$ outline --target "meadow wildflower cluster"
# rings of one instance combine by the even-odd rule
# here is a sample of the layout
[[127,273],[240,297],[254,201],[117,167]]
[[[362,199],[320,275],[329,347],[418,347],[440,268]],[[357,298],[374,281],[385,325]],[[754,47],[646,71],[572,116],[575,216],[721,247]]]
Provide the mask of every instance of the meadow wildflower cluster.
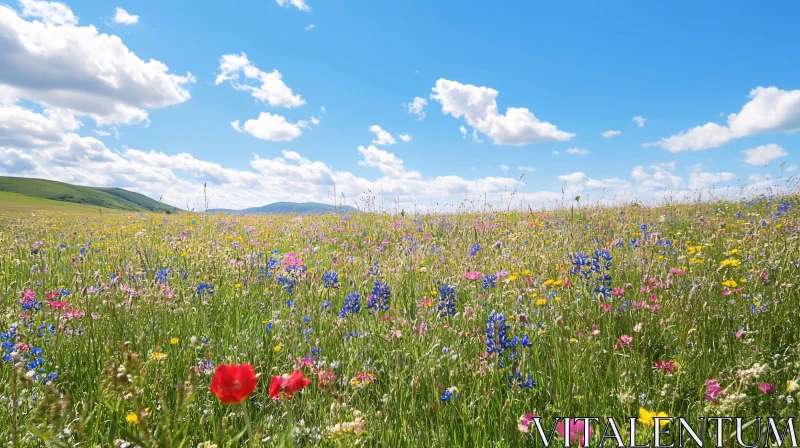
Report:
[[[407,216],[373,213],[265,216],[120,214],[89,216],[56,214],[0,215],[0,340],[2,347],[0,438],[16,446],[226,446],[420,446],[534,446],[533,419],[569,416],[633,417],[642,428],[652,427],[656,417],[736,416],[798,416],[800,365],[800,222],[795,195],[741,201],[620,207],[594,206],[568,211],[495,211]],[[561,437],[597,439],[604,429],[573,420],[554,426]]]

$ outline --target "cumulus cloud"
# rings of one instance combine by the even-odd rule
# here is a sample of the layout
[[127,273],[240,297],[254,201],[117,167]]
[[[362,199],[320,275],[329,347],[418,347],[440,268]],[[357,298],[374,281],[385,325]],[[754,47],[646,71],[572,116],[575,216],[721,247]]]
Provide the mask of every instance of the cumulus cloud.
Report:
[[509,171],[510,168],[506,165],[501,164],[500,166],[499,164],[499,169],[502,171]]
[[246,121],[241,127],[238,120],[231,123],[232,127],[239,132],[247,132],[257,138],[268,141],[290,141],[298,137],[302,134],[301,128],[306,126],[305,122],[291,123],[286,120],[283,116],[275,115],[266,112],[262,112],[257,119],[251,119]]
[[636,166],[632,169],[631,178],[635,180],[640,188],[647,190],[678,190],[684,187],[684,179],[672,173],[675,168],[675,162],[668,162],[670,163],[653,164],[646,168],[643,166]]
[[399,137],[401,141],[406,142],[406,143],[412,140],[412,136],[408,134],[399,134],[398,137]]
[[589,191],[605,191],[612,195],[617,196],[628,195],[631,183],[622,179],[617,178],[595,179],[590,177],[582,172],[575,172],[558,176],[558,179],[565,183],[565,194],[572,195]]
[[391,145],[396,143],[395,138],[388,132],[384,130],[378,125],[373,125],[368,129],[372,132],[376,134],[376,139],[371,142],[376,145],[386,146]]
[[637,124],[637,126],[641,128],[645,126],[646,119],[644,117],[640,116],[634,116],[631,120]]
[[696,151],[722,146],[735,139],[767,133],[775,133],[779,132],[790,133],[800,130],[800,90],[787,91],[773,87],[758,87],[750,92],[749,96],[750,100],[744,105],[738,114],[729,114],[726,125],[721,125],[714,123],[708,123],[660,140],[655,142],[644,143],[645,147],[654,146],[664,148],[671,152]]
[[305,0],[276,0],[277,4],[282,7],[288,7],[292,6],[296,8],[301,11],[307,12],[312,9],[306,4]]
[[745,156],[744,163],[754,166],[760,166],[769,164],[772,161],[787,156],[788,154],[782,147],[776,144],[770,144],[764,145],[742,151]]
[[114,15],[113,21],[118,24],[127,25],[132,25],[138,23],[139,17],[138,15],[132,15],[122,8],[117,7],[115,17]]
[[566,150],[566,153],[576,155],[586,155],[590,153],[590,151],[584,148],[573,147]]
[[101,33],[93,26],[80,26],[72,11],[65,4],[34,0],[21,0],[21,14],[7,6],[0,5],[0,88],[7,96],[29,100],[45,107],[61,109],[75,115],[90,117],[100,126],[117,123],[136,123],[148,121],[148,110],[161,108],[182,103],[191,98],[186,86],[195,80],[191,74],[179,75],[172,73],[163,62],[153,59],[146,62],[128,49],[119,37]]
[[309,31],[317,27],[316,26],[315,24],[311,24],[303,28],[306,30],[304,31]]
[[416,115],[420,121],[425,118],[425,114],[424,109],[427,105],[427,100],[421,97],[415,97],[411,103],[403,103],[403,107],[406,109],[409,114]]
[[601,133],[602,136],[607,139],[610,138],[617,136],[621,134],[621,131],[615,130],[608,130],[610,131],[605,131]]
[[528,172],[534,172],[535,170],[535,168],[526,166],[519,166],[518,169],[519,171]]
[[216,86],[228,80],[234,89],[250,93],[253,97],[267,103],[271,106],[289,108],[298,107],[305,104],[305,100],[298,94],[294,94],[292,90],[283,82],[281,73],[276,69],[269,73],[260,70],[250,62],[246,53],[223,55],[220,60],[219,72],[215,81]]
[[721,172],[713,173],[705,171],[702,164],[697,164],[691,168],[688,186],[690,189],[697,190],[726,183],[736,178],[734,174],[727,172]]
[[462,135],[462,138],[466,138],[467,133],[467,129],[462,125],[463,126],[460,126],[459,130]]
[[560,130],[554,125],[540,120],[526,108],[508,108],[505,114],[500,114],[496,100],[499,91],[486,87],[480,87],[440,78],[434,86],[431,98],[439,102],[442,106],[442,112],[457,118],[463,118],[473,129],[474,137],[477,141],[477,131],[487,136],[497,145],[508,145],[517,146],[549,141],[563,141],[571,139],[574,135]]

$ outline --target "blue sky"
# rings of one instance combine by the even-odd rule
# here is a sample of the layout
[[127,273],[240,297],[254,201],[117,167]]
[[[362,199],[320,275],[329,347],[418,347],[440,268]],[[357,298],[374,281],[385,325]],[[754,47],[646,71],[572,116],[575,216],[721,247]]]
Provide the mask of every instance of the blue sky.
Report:
[[[798,2],[514,2],[402,1],[398,2],[290,0],[263,0],[232,5],[221,2],[121,2],[72,1],[55,8],[51,3],[29,0],[6,5],[4,26],[19,33],[19,48],[31,47],[21,29],[37,21],[76,35],[45,58],[27,50],[6,52],[16,68],[0,75],[0,99],[21,123],[16,135],[25,132],[24,120],[39,123],[59,113],[81,123],[61,126],[61,138],[82,139],[84,167],[75,167],[62,157],[64,140],[50,146],[11,144],[0,135],[0,150],[22,161],[6,163],[5,174],[48,177],[79,183],[112,184],[171,199],[177,205],[193,200],[181,192],[210,181],[214,202],[254,207],[273,200],[324,200],[330,197],[330,178],[353,198],[364,188],[381,188],[388,201],[397,196],[401,203],[424,203],[438,176],[458,176],[468,195],[485,193],[496,201],[524,173],[522,189],[532,199],[553,199],[565,184],[569,193],[663,197],[665,185],[683,197],[714,185],[756,184],[763,190],[768,179],[799,164],[800,94],[799,68],[800,30],[794,23],[800,9]],[[223,55],[243,56],[251,68],[265,74],[278,71],[291,96],[270,105],[242,86],[260,87],[260,83],[236,69],[218,84]],[[145,82],[137,78],[142,64],[118,58],[120,50],[80,44],[103,35],[118,36],[125,48],[142,61],[158,60],[167,66]],[[496,90],[497,114],[465,108],[463,114],[442,112],[448,105],[460,108],[458,91],[486,100],[483,87]],[[59,85],[72,71],[58,56],[82,59],[84,67],[109,63],[111,75],[95,77],[89,68],[72,85]],[[277,142],[270,123],[254,123],[250,133],[245,124],[265,113],[282,117],[291,125],[307,122]],[[506,124],[506,108],[525,108],[536,117],[518,116],[524,135],[496,128]],[[358,151],[375,141],[374,124],[393,135],[396,144],[376,144],[370,155]],[[254,158],[306,165],[306,171],[275,167],[253,167]],[[107,103],[140,111],[132,115],[97,112],[106,94]],[[163,166],[153,152],[168,160],[169,171],[152,178],[134,173]],[[426,101],[424,120],[404,107],[418,97]],[[104,174],[129,163],[128,172],[98,176],[85,172],[95,162]],[[664,140],[710,122],[725,128],[692,131],[687,138]],[[258,176],[294,176],[284,185],[260,182]],[[465,195],[455,186],[436,200],[454,202]],[[54,73],[36,82],[26,80],[44,67]],[[309,188],[296,179],[321,170],[347,175],[308,175]],[[152,97],[122,92],[126,81]],[[403,187],[408,172],[417,172],[416,187]],[[80,37],[80,28],[96,26],[97,36]],[[556,127],[547,132],[534,130],[543,121]],[[182,168],[179,154],[190,154],[193,161]],[[130,18],[116,20],[118,7]],[[400,133],[412,136],[409,142],[400,141]],[[112,154],[94,161],[98,151]],[[230,180],[241,172],[247,181]],[[56,39],[45,31],[38,39]],[[65,9],[77,18],[64,20]],[[607,139],[604,131],[620,131]],[[641,127],[632,118],[644,117]]]

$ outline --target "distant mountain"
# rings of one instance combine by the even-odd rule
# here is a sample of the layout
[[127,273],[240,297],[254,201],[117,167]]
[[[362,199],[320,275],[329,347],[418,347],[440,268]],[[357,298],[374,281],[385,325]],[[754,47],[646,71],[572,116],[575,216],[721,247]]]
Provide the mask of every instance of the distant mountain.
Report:
[[0,176],[0,191],[14,193],[27,197],[45,199],[113,209],[140,212],[149,211],[169,213],[180,212],[180,209],[159,202],[144,195],[119,188],[108,188],[79,186],[55,181],[31,178],[24,178]]
[[255,207],[238,210],[232,209],[209,209],[208,213],[245,214],[285,214],[289,213],[310,214],[315,213],[340,212],[344,213],[353,212],[358,212],[358,209],[348,206],[336,206],[312,202],[305,203],[283,202],[278,202],[259,207]]

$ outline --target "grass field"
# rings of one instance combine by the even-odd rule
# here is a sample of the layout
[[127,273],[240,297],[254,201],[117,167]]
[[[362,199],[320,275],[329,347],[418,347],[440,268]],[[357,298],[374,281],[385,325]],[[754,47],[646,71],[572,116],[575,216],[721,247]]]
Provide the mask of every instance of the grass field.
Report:
[[[635,417],[639,443],[652,436],[653,415],[685,417],[733,415],[745,417],[748,441],[757,437],[753,418],[798,416],[800,227],[796,195],[740,201],[642,207],[578,207],[574,210],[406,216],[380,214],[232,217],[221,215],[93,214],[70,220],[57,213],[0,213],[0,337],[4,362],[0,374],[0,439],[22,446],[138,446],[285,446],[502,447],[541,446],[523,414],[541,415],[548,429],[556,416]],[[255,392],[239,405],[223,405],[209,389],[215,371],[220,364],[251,364],[259,376]],[[270,397],[271,379],[298,370],[312,382],[292,396]],[[723,445],[732,446],[733,428],[725,427]],[[594,429],[593,444],[599,441],[603,426]]]
[[23,195],[14,193],[0,191],[0,215],[7,215],[25,213],[60,212],[72,214],[89,215],[99,215],[103,213],[111,214],[117,212],[117,210],[109,209],[98,207],[38,198]]

